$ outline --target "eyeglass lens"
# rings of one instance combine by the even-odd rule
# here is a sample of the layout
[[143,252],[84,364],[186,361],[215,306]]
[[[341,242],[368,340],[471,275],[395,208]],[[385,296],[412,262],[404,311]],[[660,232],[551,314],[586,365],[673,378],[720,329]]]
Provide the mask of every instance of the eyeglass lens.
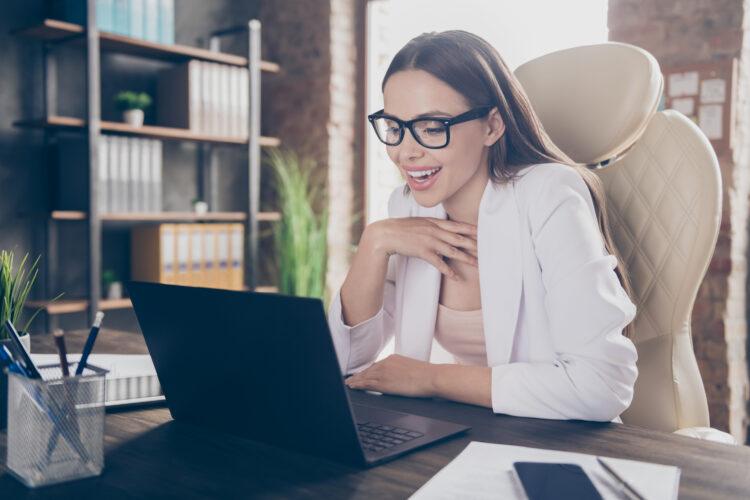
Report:
[[[413,123],[412,128],[416,136],[417,141],[423,145],[429,147],[440,147],[445,145],[447,141],[447,128],[443,123],[433,120],[419,120]],[[378,117],[374,121],[376,131],[381,141],[389,145],[395,145],[399,143],[402,133],[400,123],[386,117]]]

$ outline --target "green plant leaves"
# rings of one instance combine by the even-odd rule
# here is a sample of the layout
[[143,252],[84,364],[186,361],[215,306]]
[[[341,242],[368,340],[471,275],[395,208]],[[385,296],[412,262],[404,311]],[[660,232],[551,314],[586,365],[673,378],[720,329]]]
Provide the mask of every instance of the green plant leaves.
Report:
[[275,149],[268,149],[266,163],[273,169],[276,189],[282,215],[281,219],[275,227],[274,238],[279,261],[279,292],[285,294],[310,297],[324,298],[327,251],[327,236],[328,214],[327,208],[319,215],[313,210],[313,204],[321,202],[325,195],[323,185],[310,186],[311,174],[315,168],[315,164],[311,159],[301,158],[294,152]]
[[151,97],[145,92],[138,93],[131,91],[120,91],[115,97],[115,101],[118,109],[122,111],[134,109],[138,109],[143,110],[147,108],[151,105],[152,101]]
[[[0,339],[7,338],[8,334],[4,325],[8,318],[17,325],[23,311],[24,305],[38,276],[40,256],[39,255],[29,267],[28,262],[29,255],[25,254],[18,266],[17,270],[13,274],[14,262],[14,252],[2,250],[0,254]],[[20,330],[26,332],[37,315],[44,308],[38,308],[31,316]],[[60,294],[49,302],[57,300],[63,294]]]

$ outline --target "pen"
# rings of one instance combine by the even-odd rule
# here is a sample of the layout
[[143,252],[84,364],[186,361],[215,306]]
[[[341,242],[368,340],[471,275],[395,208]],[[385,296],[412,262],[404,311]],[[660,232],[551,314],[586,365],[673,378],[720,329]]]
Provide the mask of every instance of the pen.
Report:
[[92,350],[104,316],[104,312],[98,311],[96,314],[95,319],[84,346],[81,357],[76,368],[75,375],[81,375],[86,365],[87,360]]
[[11,342],[16,355],[18,365],[22,368],[26,376],[30,378],[38,379],[42,378],[40,373],[34,364],[22,343],[18,334],[18,333],[10,319],[7,319],[5,325],[10,335]]
[[12,357],[6,346],[2,345],[0,347],[0,367],[4,368],[7,367],[9,371],[19,374],[23,376],[26,376],[22,369],[14,362]]
[[639,500],[645,500],[645,498],[607,464],[602,459],[601,457],[597,457],[598,462],[610,476],[614,478],[618,483],[621,486],[631,495]]
[[64,377],[69,377],[70,375],[69,368],[67,360],[67,356],[63,329],[56,329],[53,333],[54,339],[57,347],[60,360],[60,364],[62,372]]

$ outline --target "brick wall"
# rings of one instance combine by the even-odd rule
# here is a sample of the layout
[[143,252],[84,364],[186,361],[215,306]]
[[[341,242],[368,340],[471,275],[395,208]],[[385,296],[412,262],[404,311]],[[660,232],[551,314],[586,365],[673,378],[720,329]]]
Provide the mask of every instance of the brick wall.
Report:
[[707,274],[697,296],[692,321],[694,347],[706,389],[712,426],[732,433],[739,442],[746,442],[748,431],[747,301],[747,251],[748,196],[750,180],[750,140],[747,120],[750,116],[748,89],[749,40],[742,28],[746,4],[741,0],[609,0],[608,22],[611,40],[635,44],[651,52],[664,67],[737,58],[740,62],[735,126],[736,139],[734,151],[719,157],[724,187],[723,212],[720,232],[714,255]]
[[265,133],[279,136],[284,146],[315,159],[319,167],[315,181],[327,184],[329,217],[327,289],[333,292],[342,283],[348,269],[352,238],[358,206],[355,202],[360,191],[363,126],[362,122],[364,98],[363,78],[364,40],[364,2],[353,0],[265,0],[261,6],[263,57],[279,62],[283,69],[281,74],[268,78],[264,81],[262,118]]

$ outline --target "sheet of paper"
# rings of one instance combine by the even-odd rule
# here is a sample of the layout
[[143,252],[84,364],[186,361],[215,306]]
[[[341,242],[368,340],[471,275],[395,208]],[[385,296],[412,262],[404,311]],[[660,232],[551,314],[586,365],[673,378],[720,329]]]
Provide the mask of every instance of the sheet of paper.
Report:
[[697,95],[699,78],[698,72],[693,71],[691,72],[669,74],[669,97],[675,97]]
[[[91,354],[88,359],[87,363],[110,371],[107,375],[107,379],[147,376],[155,376],[156,372],[152,361],[150,355],[129,355],[107,354]],[[31,356],[33,361],[38,365],[59,363],[59,358],[57,354],[38,354],[32,353]],[[69,354],[67,357],[70,363],[80,360],[80,354]]]
[[708,105],[702,105],[699,107],[698,122],[700,128],[710,140],[720,140],[722,136],[723,109],[721,104],[712,104]]
[[725,102],[726,96],[726,81],[723,79],[716,78],[714,79],[709,79],[702,81],[701,86],[700,99],[702,104],[717,103],[721,103]]
[[689,117],[694,115],[695,111],[694,103],[694,99],[690,97],[686,98],[676,98],[671,101],[671,108]]
[[[525,498],[521,487],[512,474],[513,461],[523,461],[573,463],[581,465],[604,499],[621,499],[621,492],[592,455],[479,442],[471,442],[459,455],[418,490],[411,498],[415,500],[466,499],[480,500],[487,499],[521,499]],[[679,487],[680,469],[676,467],[621,459],[603,457],[605,461],[646,499],[676,499]]]

